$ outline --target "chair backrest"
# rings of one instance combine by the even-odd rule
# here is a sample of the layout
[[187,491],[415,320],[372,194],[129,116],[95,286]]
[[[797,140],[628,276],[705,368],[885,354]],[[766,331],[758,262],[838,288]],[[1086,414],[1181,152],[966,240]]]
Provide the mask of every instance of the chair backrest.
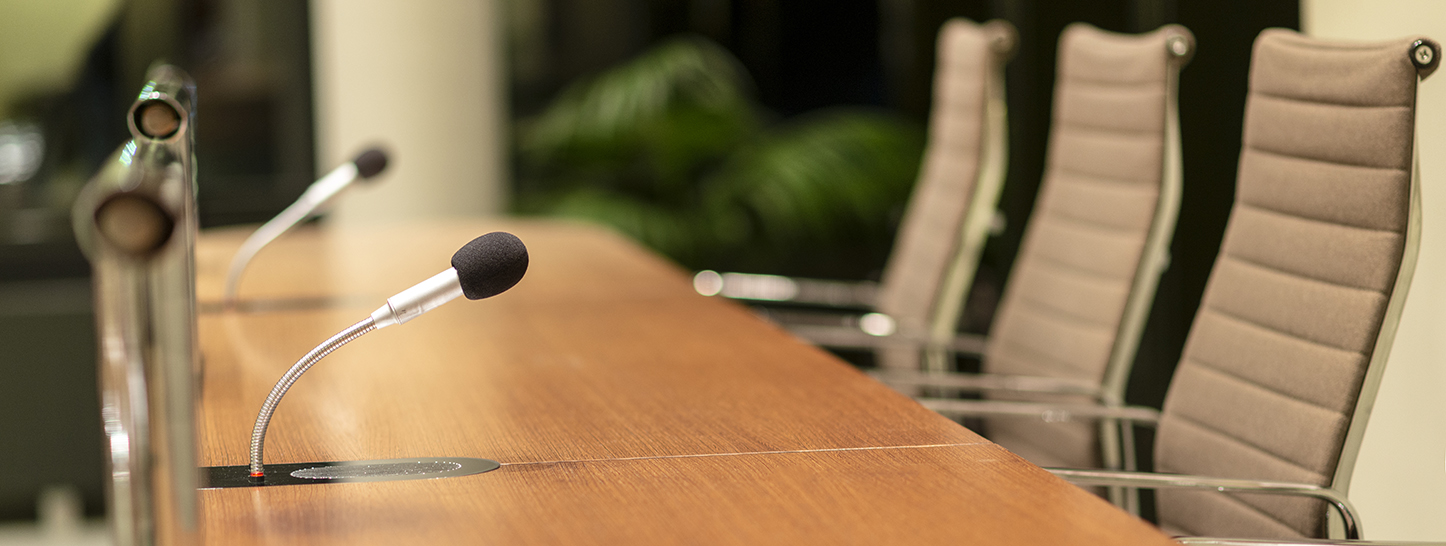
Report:
[[[990,332],[983,365],[985,372],[1087,380],[1101,385],[1100,400],[1119,404],[1159,277],[1168,262],[1167,253],[1177,217],[1182,179],[1176,97],[1178,73],[1193,52],[1193,37],[1187,29],[1174,24],[1140,35],[1116,34],[1078,22],[1066,28],[1060,37],[1053,113],[1044,176],[1021,247]],[[1098,431],[1107,430],[1092,423],[1053,423],[1017,418],[995,418],[985,422],[990,438],[1039,465],[1077,467],[1118,466],[1120,454],[1113,436],[1100,441]],[[1045,398],[995,395],[991,398]],[[1046,398],[1065,402],[1071,397]]]
[[[940,29],[928,143],[919,175],[883,276],[875,309],[894,318],[900,331],[922,336],[933,330],[945,330],[945,336],[952,336],[998,201],[1005,173],[1007,135],[1004,96],[1003,68],[1014,49],[1016,38],[1012,25],[998,19],[981,25],[964,19],[952,19]],[[911,345],[880,350],[881,366],[918,369],[918,349]]]
[[[1441,51],[1434,43],[1414,38],[1381,43],[1349,43],[1312,39],[1284,29],[1262,31],[1254,46],[1235,201],[1222,244],[1165,403],[1156,443],[1156,467],[1158,471],[1317,484],[1344,493],[1414,267],[1419,226],[1419,183],[1415,176],[1414,127],[1417,82],[1434,68]],[[1262,537],[1322,536],[1325,532],[1325,506],[1314,500],[1200,492],[1160,491],[1158,499],[1161,526],[1181,533]]]

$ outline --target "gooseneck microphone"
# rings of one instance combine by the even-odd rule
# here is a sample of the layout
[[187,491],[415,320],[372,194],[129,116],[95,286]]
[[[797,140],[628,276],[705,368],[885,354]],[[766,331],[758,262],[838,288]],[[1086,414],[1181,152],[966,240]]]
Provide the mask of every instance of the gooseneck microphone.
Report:
[[454,254],[451,260],[452,267],[391,297],[367,318],[349,327],[310,351],[287,371],[270,392],[257,418],[251,438],[249,476],[254,481],[263,481],[265,476],[263,461],[264,438],[272,416],[281,399],[298,378],[326,355],[372,330],[406,322],[459,296],[474,300],[486,298],[502,293],[517,284],[525,274],[529,261],[527,250],[518,238],[506,232],[492,232],[473,239]]
[[225,287],[224,301],[227,306],[234,304],[241,276],[249,262],[263,247],[296,225],[308,219],[321,211],[356,180],[368,181],[384,170],[388,163],[387,155],[380,148],[371,148],[356,156],[353,160],[338,167],[309,186],[299,199],[254,232],[243,244],[237,252],[230,265]]

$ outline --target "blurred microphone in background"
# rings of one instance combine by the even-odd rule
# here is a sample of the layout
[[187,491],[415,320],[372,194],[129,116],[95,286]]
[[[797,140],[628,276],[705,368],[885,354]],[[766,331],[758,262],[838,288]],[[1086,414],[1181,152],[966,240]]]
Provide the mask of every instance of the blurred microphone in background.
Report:
[[384,170],[388,163],[387,154],[378,147],[372,147],[359,154],[353,160],[338,167],[312,184],[297,201],[255,231],[243,244],[234,256],[229,268],[225,287],[224,304],[229,307],[235,304],[240,278],[252,258],[269,243],[295,226],[326,211],[334,200],[356,181],[369,181]]

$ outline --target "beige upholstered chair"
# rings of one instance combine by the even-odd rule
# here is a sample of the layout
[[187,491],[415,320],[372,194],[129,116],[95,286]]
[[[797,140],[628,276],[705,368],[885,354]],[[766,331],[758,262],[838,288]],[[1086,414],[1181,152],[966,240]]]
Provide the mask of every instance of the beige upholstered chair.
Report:
[[[972,279],[998,200],[1007,162],[1003,69],[1014,48],[1015,32],[1007,22],[995,20],[982,25],[958,18],[946,23],[940,32],[928,145],[917,181],[881,283],[841,283],[748,274],[701,272],[694,277],[698,292],[750,300],[848,306],[876,311],[862,321],[874,334],[895,334],[882,340],[848,324],[858,323],[858,314],[836,315],[819,321],[803,314],[777,311],[770,314],[799,335],[821,345],[881,349],[880,357],[895,366],[918,367],[918,342],[936,338],[944,345],[953,337],[964,298]],[[886,341],[903,342],[903,349]]]
[[[1323,537],[1331,516],[1346,520],[1340,532],[1357,539],[1346,495],[1359,447],[1415,265],[1420,221],[1419,180],[1416,172],[1414,128],[1417,82],[1436,68],[1441,50],[1430,40],[1412,38],[1380,43],[1350,43],[1312,39],[1290,31],[1274,29],[1261,33],[1254,46],[1236,199],[1222,245],[1158,423],[1155,468],[1165,474],[1059,471],[1077,483],[1100,485],[1187,486],[1216,491],[1161,489],[1158,499],[1160,525],[1174,533],[1261,537]],[[1333,503],[1346,516],[1334,516]]]
[[1121,449],[1121,429],[1117,421],[1057,422],[1055,414],[1042,414],[1037,402],[1092,404],[1118,408],[1161,271],[1165,269],[1179,205],[1182,180],[1176,97],[1176,77],[1194,49],[1190,31],[1174,24],[1140,35],[1115,34],[1079,23],[1069,26],[1060,37],[1053,119],[1045,173],[1035,208],[983,354],[983,375],[943,374],[910,370],[881,370],[876,376],[889,384],[906,388],[931,387],[984,392],[987,399],[922,398],[922,404],[952,417],[987,416],[985,435],[1036,464],[1084,467],[1132,468],[1132,449]]

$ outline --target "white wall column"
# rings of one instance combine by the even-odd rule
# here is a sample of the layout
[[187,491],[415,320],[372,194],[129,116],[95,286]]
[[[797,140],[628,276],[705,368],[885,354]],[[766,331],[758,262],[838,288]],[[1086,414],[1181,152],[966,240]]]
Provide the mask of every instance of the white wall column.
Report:
[[501,11],[495,0],[311,0],[311,14],[318,173],[327,172],[371,143],[385,143],[392,159],[385,179],[374,187],[357,188],[339,202],[329,221],[342,224],[438,217],[494,214],[505,210],[508,170],[505,164],[505,87]]
[[[1349,496],[1360,511],[1366,538],[1382,540],[1446,540],[1446,71],[1439,71],[1419,86],[1417,130],[1422,182],[1422,235],[1418,265],[1352,481]],[[1381,41],[1419,34],[1446,44],[1446,2],[1435,0],[1301,0],[1302,31],[1318,37]]]

